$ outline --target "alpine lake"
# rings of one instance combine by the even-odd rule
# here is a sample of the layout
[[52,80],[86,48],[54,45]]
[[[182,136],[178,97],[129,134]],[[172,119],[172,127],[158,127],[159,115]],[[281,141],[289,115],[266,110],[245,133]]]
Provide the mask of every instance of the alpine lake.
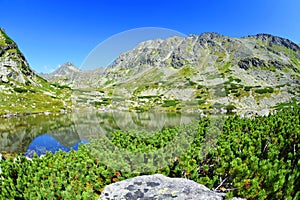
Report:
[[133,112],[101,112],[90,110],[81,111],[61,114],[36,114],[18,117],[4,118],[0,118],[0,153],[10,155],[22,154],[30,158],[34,156],[35,152],[39,157],[49,151],[54,153],[60,150],[67,152],[72,149],[77,150],[79,145],[88,143],[91,138],[107,137],[118,130],[143,130],[150,132],[160,131],[165,128],[171,127],[190,122],[195,119],[199,119],[199,113],[174,113],[152,112],[143,112],[139,113]]

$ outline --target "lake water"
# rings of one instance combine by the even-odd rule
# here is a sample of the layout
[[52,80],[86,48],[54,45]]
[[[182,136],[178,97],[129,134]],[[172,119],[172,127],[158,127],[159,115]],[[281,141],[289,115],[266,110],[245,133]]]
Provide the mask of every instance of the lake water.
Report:
[[0,118],[0,153],[24,153],[26,156],[31,157],[36,153],[40,155],[44,154],[48,151],[55,152],[59,150],[68,151],[72,149],[76,150],[81,143],[88,143],[91,138],[94,138],[106,136],[117,130],[126,130],[131,129],[139,130],[143,129],[149,131],[158,131],[166,127],[170,127],[184,123],[186,123],[199,118],[199,114],[195,113],[166,113],[146,112],[142,113],[124,112],[105,112],[84,111],[80,112],[76,112],[56,115],[31,115],[22,117],[8,118]]

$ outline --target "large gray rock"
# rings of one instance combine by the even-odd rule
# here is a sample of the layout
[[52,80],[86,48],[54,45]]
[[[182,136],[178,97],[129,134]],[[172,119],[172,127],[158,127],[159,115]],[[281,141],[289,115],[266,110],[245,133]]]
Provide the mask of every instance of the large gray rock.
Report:
[[188,200],[186,199],[195,200],[221,200],[225,199],[224,194],[216,193],[210,190],[206,187],[193,181],[187,179],[179,178],[170,178],[160,174],[153,175],[140,176],[133,178],[129,179],[106,186],[99,199],[100,200],[138,200],[136,199],[145,200],[150,200],[154,199],[159,200],[171,199],[178,200]]

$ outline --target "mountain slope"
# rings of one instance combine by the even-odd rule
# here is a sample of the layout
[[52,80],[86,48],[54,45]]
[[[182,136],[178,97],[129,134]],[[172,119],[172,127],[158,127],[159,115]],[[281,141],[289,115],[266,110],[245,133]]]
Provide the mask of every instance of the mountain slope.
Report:
[[62,64],[58,69],[57,69],[53,72],[49,74],[40,74],[42,77],[49,81],[53,83],[57,83],[61,85],[67,85],[73,88],[88,88],[95,87],[96,84],[99,78],[102,74],[104,69],[102,68],[98,68],[94,70],[87,71],[78,69],[73,63],[69,62]]
[[14,114],[46,112],[56,112],[62,109],[68,109],[70,102],[69,97],[71,93],[67,89],[63,90],[54,86],[49,84],[47,81],[35,74],[33,70],[29,66],[24,56],[20,51],[16,43],[10,38],[6,34],[3,29],[0,29],[0,116],[6,114]]
[[[173,37],[163,40],[158,39],[141,43],[132,50],[121,54],[112,65],[105,70],[97,86],[106,92],[106,97],[111,97],[117,99],[127,99],[140,102],[137,107],[145,109],[153,108],[158,104],[169,109],[208,109],[229,106],[247,110],[268,108],[295,98],[299,100],[300,64],[300,47],[290,40],[266,34],[261,34],[240,38],[232,38],[214,33],[206,33],[199,35],[191,35],[185,38]],[[121,106],[135,108],[134,103],[127,103],[121,102]]]

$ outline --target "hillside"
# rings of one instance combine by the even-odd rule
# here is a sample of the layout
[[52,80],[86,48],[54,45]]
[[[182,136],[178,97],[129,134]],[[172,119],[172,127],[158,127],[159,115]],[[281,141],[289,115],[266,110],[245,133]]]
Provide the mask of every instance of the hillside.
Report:
[[165,40],[158,39],[143,42],[130,51],[122,53],[111,66],[107,67],[99,81],[98,90],[102,92],[103,100],[95,103],[99,105],[114,105],[125,109],[148,110],[154,109],[175,110],[219,109],[223,107],[247,110],[259,110],[272,107],[278,104],[294,99],[299,100],[300,88],[300,46],[289,40],[267,34],[261,34],[239,38],[232,38],[215,33],[205,33],[200,35],[191,35],[185,38],[177,37],[172,37]]
[[0,115],[8,115],[6,116],[28,113],[53,112],[69,109],[70,103],[70,91],[67,89],[62,89],[52,85],[42,78],[35,74],[35,72],[30,68],[28,63],[25,58],[25,57],[19,49],[16,43],[7,35],[3,29],[0,29]]

